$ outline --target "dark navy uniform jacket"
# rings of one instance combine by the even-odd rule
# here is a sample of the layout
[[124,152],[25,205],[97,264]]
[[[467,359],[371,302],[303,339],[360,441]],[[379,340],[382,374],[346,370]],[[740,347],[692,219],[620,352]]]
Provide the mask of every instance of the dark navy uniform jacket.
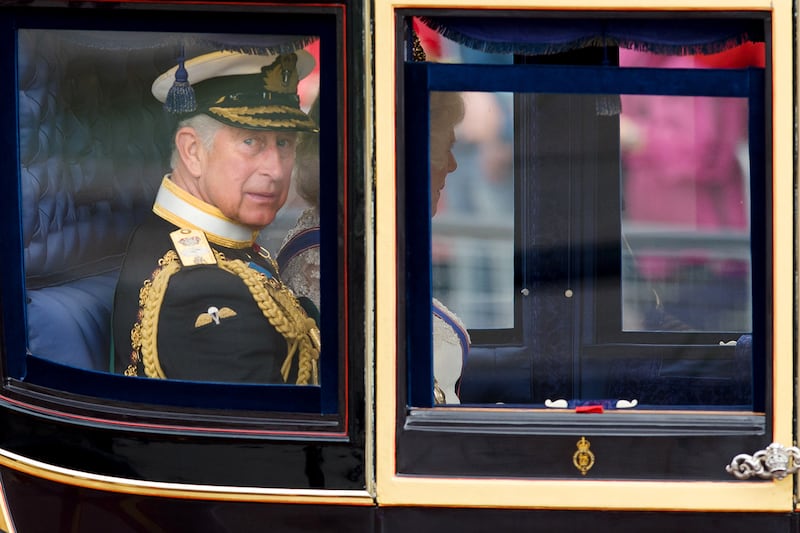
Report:
[[[264,315],[244,282],[236,275],[213,265],[198,265],[183,268],[170,277],[160,308],[157,324],[156,344],[159,362],[167,378],[187,380],[262,383],[283,383],[280,370],[287,353],[287,342]],[[122,374],[131,363],[131,330],[140,311],[139,294],[144,282],[151,277],[161,258],[174,247],[169,234],[179,228],[152,213],[131,237],[115,296],[113,326],[115,369]],[[253,263],[273,276],[277,276],[273,266],[258,254],[258,244],[242,249],[226,248],[210,243],[212,248],[224,254],[227,259],[238,259]],[[208,312],[209,307],[233,309],[236,315],[220,319],[218,324],[213,322],[197,325],[198,316]],[[137,375],[145,375],[139,361]]]

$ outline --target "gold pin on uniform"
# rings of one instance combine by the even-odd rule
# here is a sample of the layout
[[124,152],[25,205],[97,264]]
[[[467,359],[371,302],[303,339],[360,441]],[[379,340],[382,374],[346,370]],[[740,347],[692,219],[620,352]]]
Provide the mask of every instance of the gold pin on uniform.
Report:
[[172,232],[171,231],[170,236],[183,266],[187,267],[204,264],[215,264],[216,260],[204,232],[195,229],[183,228]]

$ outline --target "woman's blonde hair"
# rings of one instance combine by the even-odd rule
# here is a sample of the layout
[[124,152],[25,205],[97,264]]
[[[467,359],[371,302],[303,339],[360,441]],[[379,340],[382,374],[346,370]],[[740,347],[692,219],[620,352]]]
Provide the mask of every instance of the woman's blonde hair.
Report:
[[450,132],[463,120],[465,113],[464,100],[458,92],[437,92],[430,92],[430,165],[436,168],[446,165],[446,158],[451,146]]

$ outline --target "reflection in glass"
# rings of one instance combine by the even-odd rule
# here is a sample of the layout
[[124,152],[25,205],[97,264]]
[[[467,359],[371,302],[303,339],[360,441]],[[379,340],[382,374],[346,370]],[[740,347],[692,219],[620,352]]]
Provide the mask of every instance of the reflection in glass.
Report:
[[435,296],[458,314],[469,329],[512,328],[514,323],[513,292],[514,269],[513,241],[514,207],[513,97],[511,93],[462,92],[466,114],[455,130],[456,141],[451,149],[458,166],[447,178],[447,187],[442,190],[432,224],[433,229],[432,246],[433,290]]
[[469,351],[470,338],[466,328],[507,328],[513,325],[513,139],[512,113],[513,95],[506,93],[456,93],[432,92],[430,99],[430,163],[431,185],[433,296],[433,363],[439,403],[458,403],[458,382]]
[[630,331],[714,331],[747,332],[751,331],[749,197],[749,181],[747,133],[747,103],[744,99],[699,97],[623,95],[621,117],[622,196],[623,329]]

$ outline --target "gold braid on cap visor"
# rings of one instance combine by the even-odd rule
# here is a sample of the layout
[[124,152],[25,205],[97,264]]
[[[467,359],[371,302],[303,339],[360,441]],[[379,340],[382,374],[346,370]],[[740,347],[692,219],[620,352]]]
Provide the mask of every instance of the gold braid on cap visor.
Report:
[[264,127],[294,129],[301,127],[310,131],[317,131],[316,125],[298,109],[292,107],[272,105],[268,106],[246,107],[209,107],[209,112],[228,121],[252,127]]

